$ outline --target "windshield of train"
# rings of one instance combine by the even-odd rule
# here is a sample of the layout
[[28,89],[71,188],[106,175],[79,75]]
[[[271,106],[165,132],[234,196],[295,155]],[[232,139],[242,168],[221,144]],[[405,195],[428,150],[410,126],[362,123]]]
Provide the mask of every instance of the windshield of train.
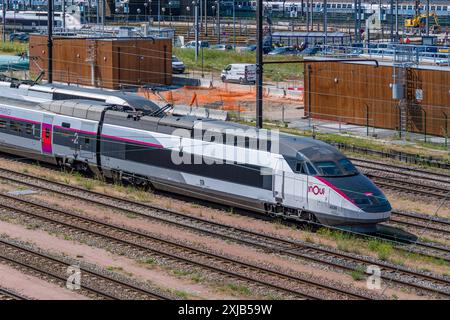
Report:
[[347,159],[342,159],[338,161],[339,164],[345,173],[346,175],[350,175],[357,174],[358,172],[357,170],[351,162]]
[[337,163],[333,161],[323,161],[313,162],[318,171],[320,176],[345,176],[354,175],[358,173],[357,169],[353,165],[349,160],[345,159],[340,159]]

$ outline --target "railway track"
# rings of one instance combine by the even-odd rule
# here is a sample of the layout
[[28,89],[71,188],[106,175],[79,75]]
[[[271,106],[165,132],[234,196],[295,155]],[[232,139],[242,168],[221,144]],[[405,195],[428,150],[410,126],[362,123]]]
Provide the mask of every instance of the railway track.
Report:
[[[348,158],[358,167],[364,169],[365,175],[372,179],[378,186],[396,191],[400,191],[438,199],[445,199],[449,196],[450,184],[450,175],[439,172],[433,172],[421,169],[389,164],[358,158]],[[420,180],[420,182],[411,181],[414,180]],[[391,176],[386,176],[387,173]],[[379,174],[375,172],[381,172]],[[435,184],[441,184],[439,186]]]
[[[18,269],[57,283],[62,286],[66,285],[69,274],[67,273],[68,267],[73,266],[62,260],[4,240],[0,239],[0,261]],[[112,300],[123,299],[153,300],[168,299],[164,295],[131,284],[83,267],[79,267],[81,272],[81,287],[76,292],[91,298]]]
[[351,271],[363,269],[370,265],[379,265],[382,269],[382,278],[398,284],[446,296],[450,296],[449,288],[450,280],[434,275],[415,271],[373,259],[340,252],[332,249],[292,240],[252,231],[211,221],[170,210],[163,209],[158,207],[91,191],[81,188],[47,180],[5,169],[0,169],[0,178],[48,191],[59,193],[77,199],[135,215],[144,218],[172,225],[198,233],[228,240],[264,250],[273,253],[289,256],[300,259],[317,262],[347,271]]
[[[140,254],[150,254],[170,260],[199,267],[210,272],[216,273],[254,285],[254,284],[293,296],[308,299],[320,299],[324,297],[360,299],[369,299],[367,296],[303,278],[283,272],[244,262],[203,250],[197,249],[184,244],[154,236],[132,229],[107,223],[66,211],[0,193],[0,212],[13,212],[42,220],[51,224],[61,226],[63,230],[72,229],[77,235],[81,233],[90,237],[94,236],[133,250]],[[311,286],[315,290],[310,290]]]
[[26,298],[10,290],[4,288],[0,288],[0,300],[26,300]]
[[[365,174],[381,187],[413,194],[435,198],[441,200],[450,198],[450,174],[439,172],[432,172],[427,170],[396,165],[358,158],[349,158],[356,166],[365,170]],[[390,221],[403,226],[422,229],[426,228],[429,231],[450,237],[450,220],[442,218],[412,213],[397,211],[393,210]],[[411,180],[420,180],[420,182],[409,181]],[[375,174],[375,172],[381,172],[381,174]],[[384,176],[387,174],[391,176]],[[436,184],[434,186],[429,184]],[[428,184],[422,183],[427,182]]]
[[390,221],[400,225],[422,229],[430,231],[450,237],[450,221],[447,219],[431,216],[412,213],[397,211],[392,211]]
[[380,187],[397,191],[401,191],[407,193],[414,194],[427,197],[431,197],[439,200],[443,200],[449,198],[449,190],[442,187],[432,186],[413,182],[398,178],[386,177],[375,175],[370,173],[366,173],[366,176],[370,178],[374,183]]
[[431,181],[450,184],[450,174],[446,174],[441,172],[433,172],[426,170],[413,167],[409,167],[384,163],[379,162],[365,159],[348,157],[357,167],[358,167],[370,170],[382,171],[385,172],[415,178],[425,179]]

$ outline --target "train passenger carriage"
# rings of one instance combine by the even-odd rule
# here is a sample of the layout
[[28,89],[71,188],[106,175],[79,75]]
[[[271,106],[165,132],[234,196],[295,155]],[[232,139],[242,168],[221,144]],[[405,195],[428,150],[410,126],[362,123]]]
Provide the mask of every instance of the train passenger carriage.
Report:
[[[106,103],[107,97],[97,95],[95,100],[88,100],[86,92],[67,89],[59,97],[73,97],[68,100],[55,100],[58,94],[47,87],[27,86],[20,88],[0,88],[0,150],[89,172],[115,180],[125,180],[134,184],[143,185],[271,215],[302,221],[306,220],[361,230],[373,229],[377,223],[389,219],[391,208],[389,202],[378,188],[367,178],[356,170],[350,161],[334,147],[313,139],[255,129],[247,126],[223,121],[186,116],[167,115],[149,101],[139,97],[129,98],[134,104],[121,105]],[[49,95],[53,98],[43,101]]]

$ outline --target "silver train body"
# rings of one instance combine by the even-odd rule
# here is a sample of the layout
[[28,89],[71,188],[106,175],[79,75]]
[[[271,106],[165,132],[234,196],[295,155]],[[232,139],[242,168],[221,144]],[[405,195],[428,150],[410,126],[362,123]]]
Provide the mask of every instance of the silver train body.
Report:
[[372,228],[378,223],[389,219],[391,207],[383,193],[367,178],[356,170],[346,157],[330,145],[313,139],[283,134],[269,134],[261,138],[261,132],[246,126],[217,120],[167,115],[161,116],[150,116],[159,108],[148,100],[129,94],[110,95],[106,93],[91,94],[81,90],[61,89],[42,86],[20,86],[12,89],[5,84],[0,89],[0,150],[6,152],[92,172],[116,180],[127,180],[136,184],[148,184],[154,188],[267,214],[297,220],[311,220],[325,224],[365,230]]
[[[307,1],[296,0],[298,1],[264,1],[264,4],[268,10],[274,14],[284,14],[286,16],[298,17],[301,12],[311,11],[311,5],[307,5]],[[328,14],[354,14],[355,10],[355,2],[351,0],[349,1],[328,1],[327,6],[327,10]],[[441,17],[450,17],[450,3],[444,0],[442,1],[435,1],[430,3],[430,12],[434,12]],[[399,1],[398,15],[406,17],[415,15],[414,5],[414,1]],[[236,12],[256,11],[256,1],[235,1]],[[366,2],[361,2],[361,13],[366,17],[380,8],[378,1],[372,1],[372,3]],[[321,14],[324,10],[324,5],[323,1],[312,1],[312,11],[316,14]],[[384,1],[381,7],[383,14],[389,14],[390,10],[390,2]],[[229,1],[225,0],[223,4],[223,10],[233,7],[233,1]],[[420,7],[421,12],[426,12],[425,0]],[[393,9],[395,15],[396,9],[395,3]]]
[[[48,22],[47,13],[46,11],[6,11],[5,16],[7,30],[24,31],[28,32],[33,31],[46,30]],[[82,28],[84,23],[84,19],[81,15],[78,6],[68,6],[65,16],[66,20],[65,21],[66,29],[71,30],[77,30]],[[63,17],[62,12],[54,12],[54,26],[55,30],[61,29],[63,26]],[[0,11],[0,24],[3,24],[3,17]]]

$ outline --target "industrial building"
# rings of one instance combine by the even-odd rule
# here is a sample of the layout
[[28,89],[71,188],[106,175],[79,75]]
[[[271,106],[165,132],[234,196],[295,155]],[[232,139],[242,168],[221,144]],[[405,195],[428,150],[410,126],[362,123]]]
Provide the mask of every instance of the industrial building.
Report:
[[[172,43],[170,39],[152,38],[99,38],[55,36],[53,40],[53,81],[114,89],[136,86],[149,85],[169,85],[172,81],[172,67],[171,63],[172,49]],[[44,80],[47,76],[47,65],[48,59],[47,36],[41,35],[30,35],[30,73],[35,76],[44,71]]]
[[450,115],[450,68],[427,65],[416,65],[412,64],[402,67],[392,62],[380,62],[378,67],[372,62],[341,62],[327,61],[321,62],[319,58],[312,58],[309,63],[305,63],[305,113],[313,118],[374,127],[442,136],[447,136],[450,123],[448,119]]

